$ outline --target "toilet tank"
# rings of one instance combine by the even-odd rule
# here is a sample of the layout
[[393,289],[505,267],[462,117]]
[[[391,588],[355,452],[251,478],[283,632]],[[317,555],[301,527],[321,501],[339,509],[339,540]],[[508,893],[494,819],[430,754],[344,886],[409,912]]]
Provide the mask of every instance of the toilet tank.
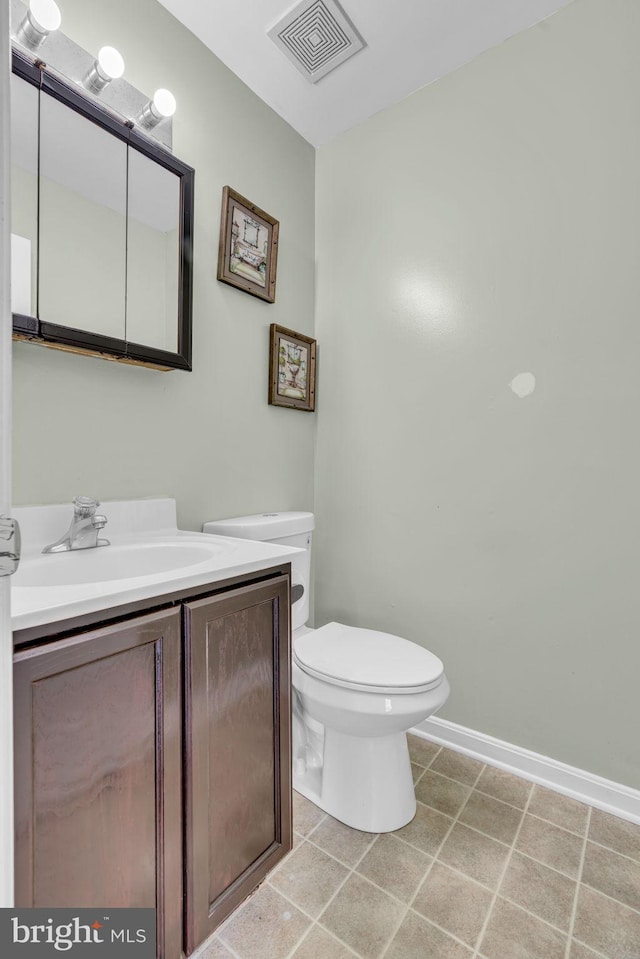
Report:
[[311,512],[301,511],[287,511],[250,515],[207,522],[203,524],[203,532],[213,534],[260,541],[301,548],[304,552],[291,557],[292,577],[292,629],[294,630],[304,625],[309,618],[310,608],[309,600],[312,533],[314,526],[314,516]]

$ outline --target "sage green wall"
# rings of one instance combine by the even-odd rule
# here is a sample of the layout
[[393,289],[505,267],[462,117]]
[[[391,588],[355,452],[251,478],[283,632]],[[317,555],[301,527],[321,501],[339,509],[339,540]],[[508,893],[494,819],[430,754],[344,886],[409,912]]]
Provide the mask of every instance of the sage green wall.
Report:
[[[173,90],[179,106],[174,120],[174,153],[195,168],[194,371],[164,373],[19,343],[14,346],[14,503],[65,502],[81,491],[106,499],[165,494],[177,497],[180,525],[197,530],[203,520],[265,509],[312,508],[315,417],[267,405],[269,324],[273,322],[313,335],[314,287],[314,150],[154,0],[60,0],[64,33],[93,53],[106,43],[118,47],[125,59],[127,80],[150,95],[160,85]],[[281,224],[276,301],[273,306],[216,281],[221,192],[226,183],[278,218]]]
[[[640,606],[638,602],[640,457],[638,443],[640,325],[639,172],[640,6],[636,0],[577,0],[561,12],[319,149],[317,160],[318,339],[321,358],[316,479],[316,623],[335,619],[399,633],[431,648],[444,660],[453,691],[442,717],[639,788],[638,705]],[[514,377],[525,371],[538,378],[535,393],[520,399],[508,386]]]

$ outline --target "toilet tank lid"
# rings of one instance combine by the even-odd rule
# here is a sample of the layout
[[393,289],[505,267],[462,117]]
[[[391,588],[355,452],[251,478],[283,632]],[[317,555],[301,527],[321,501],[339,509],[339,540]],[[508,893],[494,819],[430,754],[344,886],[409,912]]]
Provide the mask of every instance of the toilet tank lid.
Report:
[[203,532],[261,541],[269,541],[284,537],[312,531],[314,527],[314,514],[306,511],[284,511],[243,516],[207,522],[203,526]]

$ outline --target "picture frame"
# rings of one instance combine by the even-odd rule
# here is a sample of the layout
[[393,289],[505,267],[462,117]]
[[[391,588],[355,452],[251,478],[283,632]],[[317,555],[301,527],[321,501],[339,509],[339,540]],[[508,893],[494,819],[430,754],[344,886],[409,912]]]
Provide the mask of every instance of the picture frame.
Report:
[[279,221],[261,209],[227,185],[223,189],[217,279],[250,294],[271,303],[275,301]]
[[309,337],[273,323],[270,327],[269,390],[268,402],[272,405],[286,407],[311,412],[315,412],[316,386],[316,363],[317,341]]

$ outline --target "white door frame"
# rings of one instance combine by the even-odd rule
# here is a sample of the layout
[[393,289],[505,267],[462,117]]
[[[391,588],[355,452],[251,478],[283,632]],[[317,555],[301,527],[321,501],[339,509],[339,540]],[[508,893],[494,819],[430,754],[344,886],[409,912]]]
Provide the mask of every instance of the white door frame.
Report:
[[[10,294],[10,137],[9,97],[11,56],[9,22],[9,0],[0,0],[0,512],[10,515],[11,499],[11,362],[12,358]],[[12,642],[10,612],[10,577],[0,577],[0,907],[13,907],[13,756],[12,703]]]

